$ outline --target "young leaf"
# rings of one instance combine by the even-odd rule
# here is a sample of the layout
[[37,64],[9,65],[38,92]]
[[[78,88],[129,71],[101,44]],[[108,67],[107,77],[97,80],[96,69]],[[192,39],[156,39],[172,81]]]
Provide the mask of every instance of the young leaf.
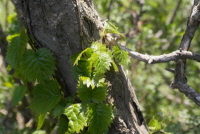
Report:
[[113,60],[112,62],[112,66],[115,71],[115,72],[119,72],[119,70],[117,66]]
[[57,134],[65,134],[63,133],[67,132],[68,128],[68,124],[69,120],[68,119],[65,115],[61,115],[59,119],[58,127],[58,131]]
[[42,126],[44,122],[46,114],[39,114],[37,122],[37,129],[40,129]]
[[114,59],[115,57],[116,63],[117,61],[120,65],[124,64],[125,65],[130,62],[130,61],[129,57],[128,52],[125,51],[120,49],[118,46],[114,46],[113,49],[113,53],[112,51],[113,55]]
[[98,104],[90,104],[89,107],[88,117],[89,127],[89,132],[93,134],[100,134],[107,133],[108,129],[113,118],[113,111],[111,107],[105,104],[101,103],[100,104],[96,105]]
[[87,86],[87,84],[85,80],[86,80],[85,77],[80,77],[79,83],[77,89],[78,87],[78,95],[80,99],[81,99],[83,103],[90,103],[92,101],[98,103],[106,100],[107,87],[107,83],[101,82],[102,83],[98,83],[98,88],[97,86],[93,87],[91,86]]
[[111,33],[115,33],[119,35],[123,38],[125,38],[125,36],[119,32],[117,27],[115,26],[113,26],[115,25],[109,22],[106,22],[104,27],[104,31],[103,34]]
[[91,49],[95,52],[106,52],[110,50],[106,48],[106,45],[104,45],[101,43],[97,42],[93,42],[91,46]]
[[69,121],[68,126],[68,133],[71,134],[77,132],[75,133],[79,133],[81,129],[82,131],[85,125],[86,127],[87,121],[87,119],[84,111],[81,104],[73,104],[69,105],[65,110],[65,113],[64,114],[68,117]]
[[37,113],[44,114],[47,112],[48,112],[58,103],[61,98],[59,90],[59,86],[57,82],[52,80],[48,81],[47,81],[41,84],[36,85],[36,87],[34,87],[33,93],[34,99],[33,97],[33,101],[29,107],[34,111]]
[[84,53],[88,54],[92,52],[92,49],[91,48],[87,48],[79,53],[73,54],[71,57],[71,62],[73,63],[73,67],[75,65],[78,65],[78,62],[81,58]]
[[32,50],[27,51],[23,56],[20,66],[21,67],[21,71],[22,75],[25,80],[31,81],[33,82],[37,80],[39,82],[44,81],[44,80],[49,78],[50,77],[54,74],[54,70],[56,69],[55,64],[55,59],[52,54],[48,49],[42,48],[36,51],[36,52]]
[[14,90],[12,95],[12,99],[11,100],[13,105],[17,105],[19,102],[20,101],[21,101],[25,94],[27,89],[25,86],[16,86]]
[[151,129],[151,131],[156,131],[162,129],[162,123],[157,120],[158,119],[152,118],[149,123],[148,125]]
[[11,13],[13,14],[9,14],[7,18],[7,22],[9,23],[7,29],[8,27],[8,34],[11,35],[18,33],[20,31],[20,27],[18,22],[18,18],[16,13]]
[[95,72],[101,74],[105,73],[106,71],[110,69],[111,64],[112,60],[112,56],[110,52],[109,51],[107,52],[103,52],[93,53],[90,59],[88,59],[92,62],[90,63],[93,63],[93,67],[95,68]]
[[74,78],[78,80],[79,76],[83,76],[90,77],[92,72],[92,65],[90,61],[86,60],[79,60],[78,65],[74,66],[73,66],[72,70],[72,74]]
[[81,76],[79,78],[80,83],[81,82],[88,87],[90,87],[91,86],[93,90],[95,87],[102,86],[102,84],[105,80],[105,79],[101,77],[102,78],[98,78],[101,76],[95,75],[93,78]]
[[8,50],[6,56],[6,58],[8,62],[12,67],[16,68],[19,64],[21,60],[22,56],[24,53],[26,49],[26,45],[28,41],[28,38],[25,32],[26,31],[21,31],[21,33],[19,34],[15,34],[7,37],[7,41],[8,41],[10,45],[8,46]]

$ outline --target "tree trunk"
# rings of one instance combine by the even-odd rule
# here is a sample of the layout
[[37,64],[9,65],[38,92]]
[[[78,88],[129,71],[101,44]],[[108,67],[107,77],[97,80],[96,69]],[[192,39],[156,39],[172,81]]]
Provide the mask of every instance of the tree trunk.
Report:
[[[71,72],[72,65],[70,63],[70,55],[74,53],[82,51],[85,48],[89,46],[91,42],[100,40],[99,32],[104,27],[98,15],[93,6],[92,0],[24,0],[12,0],[15,6],[18,11],[19,18],[24,21],[24,24],[30,37],[33,41],[36,48],[44,47],[50,49],[54,54],[56,58],[57,62],[57,71],[56,76],[66,96],[75,94],[76,90],[77,81],[72,77]],[[107,72],[106,77],[110,84],[109,89],[108,102],[112,103],[116,108],[116,116],[109,130],[109,134],[119,134],[117,133],[132,134],[134,133],[139,134],[144,134],[149,133],[138,102],[131,84],[124,74],[123,69],[119,66],[119,74],[112,71]]]

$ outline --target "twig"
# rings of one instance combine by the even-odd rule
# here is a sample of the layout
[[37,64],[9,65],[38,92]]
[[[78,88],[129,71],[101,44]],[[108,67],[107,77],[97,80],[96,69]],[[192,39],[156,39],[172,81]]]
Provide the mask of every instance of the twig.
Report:
[[183,84],[182,82],[175,82],[177,83],[173,83],[169,86],[174,89],[175,88],[176,88],[181,92],[185,94],[189,99],[193,101],[198,105],[200,106],[200,94],[198,93],[191,87],[186,83],[187,84]]
[[141,61],[148,63],[148,64],[161,63],[172,61],[178,61],[180,59],[190,59],[194,60],[198,62],[200,62],[200,54],[196,53],[193,53],[189,51],[183,51],[177,50],[171,53],[167,54],[160,55],[158,56],[143,54],[133,51],[127,48],[126,47],[119,44],[117,45],[123,50],[127,51],[131,57],[135,58]]
[[[184,74],[185,73],[186,65],[186,59],[182,59],[175,62],[175,73],[174,80],[171,85],[172,88],[177,88],[180,92],[184,93],[187,97],[193,101],[198,105],[200,106],[200,94],[198,93],[192,88],[187,84],[187,79]],[[185,34],[184,34],[179,47],[180,50],[188,50],[190,46],[190,44],[195,34],[195,32],[198,27],[200,23],[200,0],[194,0],[194,5],[193,3],[192,11],[188,20],[187,27]]]
[[189,49],[190,45],[191,42],[195,34],[195,32],[198,27],[200,23],[200,0],[194,0],[192,11],[187,24],[187,28],[184,34],[179,47],[179,50],[177,50],[171,53],[157,56],[148,55],[135,52],[121,45],[118,45],[121,49],[127,51],[131,57],[135,58],[141,61],[143,61],[149,64],[158,63],[168,62],[171,61],[175,61],[175,70],[167,69],[167,70],[172,72],[175,74],[174,79],[174,80],[171,85],[172,88],[176,88],[181,92],[185,94],[189,99],[193,101],[198,105],[200,106],[200,94],[198,93],[192,88],[187,84],[187,79],[184,74],[185,73],[186,63],[186,59],[191,59],[200,62],[200,54],[194,53],[187,51]]
[[188,20],[187,27],[187,28],[184,35],[183,36],[182,41],[181,39],[180,47],[178,47],[183,49],[181,50],[188,50],[190,46],[190,44],[194,36],[195,32],[198,27],[200,23],[200,0],[194,0],[194,3],[191,14]]

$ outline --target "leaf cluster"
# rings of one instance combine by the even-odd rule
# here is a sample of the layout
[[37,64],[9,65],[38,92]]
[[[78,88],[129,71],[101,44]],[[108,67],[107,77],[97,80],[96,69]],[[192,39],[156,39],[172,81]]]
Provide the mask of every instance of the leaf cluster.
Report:
[[[110,104],[106,104],[107,90],[108,85],[104,78],[104,74],[113,67],[118,72],[116,61],[120,64],[127,63],[128,59],[128,54],[119,49],[119,47],[115,47],[112,51],[106,47],[107,46],[97,42],[93,42],[91,47],[84,50],[76,54],[72,55],[71,60],[74,66],[72,71],[74,76],[78,81],[77,90],[78,88],[77,94],[80,99],[83,102],[79,104],[72,104],[67,108],[65,110],[65,115],[68,117],[69,121],[68,125],[69,129],[68,131],[72,132],[76,132],[78,133],[81,129],[84,133],[84,126],[88,126],[87,132],[92,133],[98,134],[107,133],[109,127],[114,115],[112,106]],[[115,27],[110,28],[109,25],[106,30],[112,29],[108,32],[116,32]]]
[[[53,109],[60,100],[61,98],[60,92],[60,88],[57,82],[58,81],[53,80],[52,77],[56,68],[55,65],[55,59],[53,55],[48,49],[42,48],[39,49],[35,51],[30,49],[27,49],[28,38],[25,30],[22,30],[21,32],[7,37],[7,41],[9,42],[8,50],[6,56],[6,58],[10,66],[15,69],[15,73],[14,76],[21,79],[24,84],[26,85],[27,82],[32,82],[34,86],[35,84],[33,83],[37,83],[37,85],[33,87],[32,96],[33,94],[33,99],[31,105],[28,107],[31,109],[36,113],[38,114],[38,125],[37,129],[40,129],[42,127],[45,117],[45,115]],[[26,93],[27,89],[27,87],[26,86],[16,86],[12,94],[12,102],[15,106],[16,105],[20,102]]]
[[[74,103],[73,99],[70,98],[66,99],[61,99],[60,88],[58,83],[52,77],[56,68],[55,65],[55,59],[52,53],[48,49],[42,48],[35,51],[27,48],[28,38],[24,29],[20,33],[9,36],[7,39],[9,43],[7,55],[7,60],[11,67],[16,70],[15,77],[20,78],[25,84],[28,82],[32,82],[34,86],[32,92],[33,98],[29,108],[37,114],[37,129],[41,129],[48,113],[52,113],[54,117],[59,119],[58,127],[58,133],[80,133],[85,132],[99,134],[106,133],[114,116],[112,105],[106,103],[107,91],[108,84],[104,78],[105,73],[112,68],[116,71],[118,71],[116,63],[121,64],[128,63],[128,53],[125,52],[119,49],[119,47],[115,47],[111,50],[107,48],[107,46],[97,42],[92,43],[91,47],[88,48],[79,53],[72,55],[71,60],[74,66],[72,71],[74,76],[78,81],[77,90],[77,95],[80,99],[82,103]],[[23,86],[19,86],[14,89],[12,97],[12,102],[16,106],[23,97],[27,91],[27,87]],[[105,33],[115,33],[120,34],[113,25],[110,24],[105,26]]]
[[94,42],[91,47],[86,49],[79,53],[72,55],[71,60],[74,66],[72,71],[74,76],[78,81],[77,90],[78,88],[77,94],[80,99],[83,103],[75,104],[71,104],[64,110],[67,117],[69,121],[68,126],[69,128],[67,133],[72,133],[76,132],[79,133],[82,129],[82,132],[86,132],[84,129],[85,126],[88,126],[87,132],[91,133],[101,134],[107,132],[111,122],[113,118],[113,109],[111,105],[105,103],[107,94],[107,87],[108,85],[104,78],[104,74],[114,65],[116,66],[114,60],[112,51],[107,48],[106,45],[96,42]]

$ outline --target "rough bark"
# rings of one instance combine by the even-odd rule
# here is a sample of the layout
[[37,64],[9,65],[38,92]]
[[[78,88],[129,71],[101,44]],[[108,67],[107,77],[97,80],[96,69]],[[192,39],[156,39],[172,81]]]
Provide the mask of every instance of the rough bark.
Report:
[[[80,51],[87,47],[93,41],[101,40],[100,39],[99,33],[102,27],[102,23],[97,13],[94,8],[91,0],[58,0],[33,0],[35,1],[27,0],[12,0],[17,9],[20,9],[17,14],[21,14],[21,19],[23,20],[28,32],[36,47],[44,47],[50,49],[54,54],[57,60],[57,78],[61,85],[63,90],[66,95],[73,95],[76,91],[76,87],[77,81],[75,81],[71,74],[71,70],[72,66],[70,63],[70,55]],[[119,73],[112,72],[108,72],[106,76],[110,84],[109,91],[109,96],[108,101],[114,104],[116,108],[116,117],[113,122],[108,132],[112,134],[122,133],[126,134],[129,133],[144,134],[148,133],[148,131],[138,102],[133,89],[129,81],[125,76],[123,71],[119,66]]]

